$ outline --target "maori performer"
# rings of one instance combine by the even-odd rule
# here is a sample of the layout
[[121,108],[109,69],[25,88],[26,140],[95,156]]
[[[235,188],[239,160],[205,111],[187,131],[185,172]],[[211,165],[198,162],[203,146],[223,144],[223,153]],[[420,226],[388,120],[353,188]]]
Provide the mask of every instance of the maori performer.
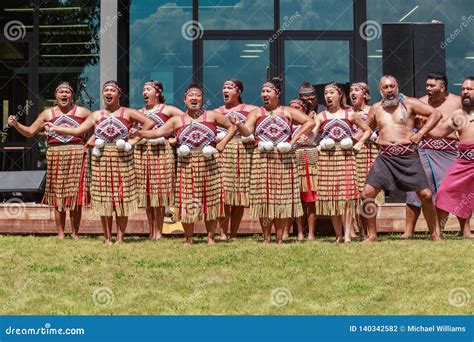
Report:
[[[43,203],[54,207],[55,221],[59,239],[65,239],[65,232],[66,210],[70,210],[70,217],[73,239],[79,239],[79,229],[82,211],[82,206],[88,205],[90,198],[86,179],[88,167],[87,162],[87,149],[84,145],[85,141],[85,135],[75,136],[58,134],[52,131],[47,137],[47,169],[45,191]],[[77,127],[92,114],[90,110],[73,104],[74,90],[68,82],[60,82],[56,88],[55,93],[57,105],[41,112],[31,126],[27,127],[18,122],[16,116],[10,116],[7,123],[13,127],[21,134],[27,137],[31,137],[43,130],[43,126],[47,123],[67,127]]]
[[[319,127],[317,126],[309,134],[301,136],[295,145],[295,149],[300,185],[301,199],[304,213],[304,217],[297,217],[296,219],[298,230],[298,241],[304,241],[304,225],[306,220],[308,223],[308,240],[314,240],[315,236],[315,227],[316,223],[315,204],[316,199],[315,194],[317,179],[317,172],[318,168],[317,164],[318,158],[316,135]],[[298,110],[306,115],[310,115],[310,108],[311,104],[299,98],[295,98],[289,102],[289,106]],[[291,219],[285,229],[283,239],[289,235],[289,229],[293,222]],[[293,135],[297,134],[302,127],[299,125],[293,125]]]
[[318,102],[316,90],[314,86],[309,82],[308,81],[304,81],[301,85],[299,89],[299,98],[309,103],[309,112],[310,110],[309,116],[314,119],[315,115],[325,110],[326,109],[324,105],[318,104]]
[[[232,123],[236,125],[242,136],[247,137],[253,134],[258,145],[257,149],[253,155],[250,182],[250,208],[251,216],[260,219],[264,237],[263,243],[268,244],[271,240],[271,229],[274,224],[278,244],[283,244],[283,231],[289,219],[293,217],[299,217],[303,215],[300,197],[300,190],[297,169],[296,157],[293,147],[302,135],[311,132],[315,125],[313,120],[296,109],[278,105],[282,87],[282,78],[272,78],[271,80],[263,84],[261,94],[264,106],[250,112],[244,125],[235,115],[230,117]],[[294,122],[302,125],[301,130],[292,137],[291,127]]]
[[196,221],[204,219],[208,235],[208,244],[215,244],[214,237],[218,219],[224,215],[224,195],[222,178],[216,146],[217,124],[227,129],[231,127],[227,119],[221,113],[210,110],[203,110],[203,95],[202,88],[197,84],[190,84],[184,95],[184,101],[187,109],[185,115],[171,117],[162,127],[152,130],[141,130],[136,133],[140,138],[153,139],[168,136],[174,132],[177,138],[178,150],[178,158],[175,191],[175,201],[177,209],[177,219],[182,221],[185,232],[185,241],[188,245],[193,243],[194,225]]
[[[222,152],[222,169],[224,185],[225,203],[225,217],[219,219],[221,231],[221,240],[227,240],[230,226],[230,237],[235,239],[244,213],[244,207],[249,206],[249,182],[252,154],[254,150],[254,141],[253,137],[247,138],[242,138],[234,125],[228,130],[221,127],[217,127],[218,131],[217,138],[217,149]],[[241,95],[244,89],[242,82],[236,79],[229,79],[224,82],[222,91],[224,100],[224,105],[215,110],[226,116],[235,115],[244,123],[249,112],[257,108],[256,106],[242,103]]]
[[96,111],[78,127],[72,128],[67,128],[48,123],[46,127],[50,132],[79,136],[94,128],[95,146],[92,151],[92,174],[91,185],[92,207],[96,215],[100,216],[105,239],[104,243],[108,245],[112,244],[112,220],[115,212],[117,224],[117,243],[123,242],[126,228],[128,221],[128,217],[136,212],[138,208],[138,198],[133,159],[133,146],[138,139],[128,140],[129,132],[134,122],[143,125],[143,129],[149,129],[153,127],[153,121],[134,109],[123,107],[120,104],[121,89],[116,81],[108,81],[103,85],[102,94],[105,105],[104,109]]
[[[362,120],[358,114],[346,106],[345,95],[341,86],[336,83],[331,83],[325,86],[324,95],[327,109],[317,115],[320,136],[318,166],[318,182],[316,188],[316,215],[330,216],[336,235],[335,243],[350,242],[352,237],[352,222],[359,196],[356,173],[355,154],[360,151],[365,142],[369,139],[371,132],[366,122]],[[353,124],[362,130],[362,135],[359,141],[354,145],[352,140]]]
[[438,222],[442,231],[447,221],[449,213],[455,214],[461,224],[462,237],[471,239],[474,237],[470,230],[469,221],[474,210],[474,76],[466,77],[461,86],[461,93],[462,109],[456,110],[442,126],[433,135],[438,138],[442,136],[449,136],[455,129],[459,137],[459,156],[446,174],[437,194],[436,202]]
[[[431,106],[413,98],[407,97],[399,93],[398,82],[393,76],[386,75],[381,78],[379,85],[382,100],[374,104],[369,111],[368,120],[371,128],[378,131],[379,135],[376,141],[380,148],[380,153],[374,163],[366,180],[366,184],[362,194],[363,206],[362,210],[369,211],[368,206],[375,206],[375,198],[382,189],[389,190],[415,191],[423,204],[423,213],[428,225],[432,240],[440,240],[437,228],[436,214],[432,199],[432,193],[430,189],[418,155],[417,146],[423,136],[433,129],[441,118],[441,114]],[[369,236],[364,242],[375,242],[377,238],[376,219],[375,215],[367,215]],[[413,134],[416,115],[427,117],[427,120],[417,133]]]
[[[357,182],[359,194],[363,192],[366,178],[378,154],[378,146],[374,143],[377,137],[377,133],[373,132],[370,138],[366,143],[362,145],[361,150],[355,155],[356,166]],[[349,95],[353,111],[357,113],[363,121],[367,121],[367,116],[370,109],[368,103],[371,97],[369,89],[367,84],[363,82],[358,82],[351,85]],[[365,216],[377,213],[361,213],[356,212],[356,220],[358,224],[360,238],[364,238],[367,234],[367,222]],[[355,141],[359,140],[364,132],[354,125],[353,129],[355,133],[353,137]],[[384,204],[384,193],[380,192],[376,200],[378,204]]]
[[[167,136],[156,139],[143,139],[138,142],[135,148],[134,156],[134,160],[139,198],[139,206],[146,208],[147,219],[150,231],[149,236],[150,240],[159,240],[162,236],[162,231],[165,213],[165,207],[173,205],[174,189],[175,162],[172,147]],[[163,90],[163,86],[161,82],[154,80],[150,80],[145,83],[143,87],[143,95],[146,105],[139,111],[154,122],[154,129],[161,127],[167,120],[174,116],[184,115],[184,112],[173,106],[165,104],[165,99],[162,94]]]
[[[446,173],[458,157],[458,142],[455,130],[442,139],[434,139],[431,134],[437,134],[438,126],[427,134],[421,141],[419,145],[419,153],[422,165],[425,172],[434,202],[436,199],[436,194],[441,184]],[[427,76],[426,85],[426,91],[427,95],[421,98],[420,101],[427,103],[440,112],[443,117],[438,125],[440,125],[455,111],[461,108],[461,97],[448,93],[448,82],[445,75],[437,73],[432,73]],[[412,238],[415,229],[416,223],[421,212],[421,203],[414,192],[407,193],[406,208],[406,221],[405,232],[401,238]],[[417,128],[420,128],[426,119],[421,116],[415,121]],[[463,220],[469,224],[469,221]]]

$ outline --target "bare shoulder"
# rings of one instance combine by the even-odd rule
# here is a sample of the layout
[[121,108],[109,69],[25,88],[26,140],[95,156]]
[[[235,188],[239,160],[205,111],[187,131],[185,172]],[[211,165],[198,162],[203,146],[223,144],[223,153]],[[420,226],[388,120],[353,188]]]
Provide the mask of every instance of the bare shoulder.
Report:
[[461,98],[460,96],[450,93],[448,94],[447,100],[451,103],[458,105],[460,109],[462,107]]
[[256,116],[254,117],[258,117],[262,114],[261,113],[260,107],[256,107],[255,105],[255,109],[253,109],[249,112],[249,116],[250,114]]
[[251,104],[245,104],[245,109],[249,112],[254,110],[259,109],[259,107]]
[[185,113],[179,108],[172,105],[165,104],[164,109],[163,107],[163,112],[166,114],[173,116],[181,115]]
[[76,116],[84,118],[86,118],[93,114],[92,113],[90,110],[82,106],[77,106],[76,112]]
[[429,101],[428,103],[429,99],[427,95],[424,96],[419,98],[419,102],[420,101],[427,104],[429,103]]

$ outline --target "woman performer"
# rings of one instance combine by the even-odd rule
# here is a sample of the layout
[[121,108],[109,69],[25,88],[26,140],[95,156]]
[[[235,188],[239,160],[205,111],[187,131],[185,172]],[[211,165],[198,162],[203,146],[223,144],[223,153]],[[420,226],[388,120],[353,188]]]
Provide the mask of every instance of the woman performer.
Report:
[[[70,210],[70,217],[73,239],[79,239],[78,235],[83,205],[88,205],[90,197],[86,183],[87,163],[87,149],[84,145],[85,135],[78,136],[62,135],[52,132],[47,137],[48,148],[46,157],[47,161],[47,169],[45,191],[42,203],[54,207],[55,215],[55,222],[59,239],[64,239],[65,233],[66,210]],[[44,124],[48,122],[58,126],[71,127],[77,127],[90,116],[91,112],[85,108],[73,104],[74,90],[68,82],[60,82],[55,91],[57,105],[41,112],[31,126],[25,126],[18,122],[16,116],[10,116],[7,123],[13,127],[21,134],[27,137],[31,137],[43,130]]]
[[[342,242],[343,218],[345,231],[344,242],[351,242],[352,216],[355,212],[358,199],[358,192],[355,165],[355,156],[354,152],[358,152],[371,134],[371,130],[358,114],[349,110],[345,103],[345,97],[342,87],[338,84],[332,83],[325,86],[324,93],[327,110],[318,114],[316,120],[319,120],[321,139],[319,147],[318,170],[318,181],[316,189],[316,215],[331,216],[331,220],[335,230],[337,243]],[[352,125],[360,127],[364,133],[361,138],[354,146],[352,140]]]
[[[230,222],[230,237],[235,239],[244,213],[244,207],[249,206],[249,195],[248,190],[252,155],[254,148],[254,143],[252,137],[248,138],[242,138],[234,125],[228,131],[224,128],[218,127],[217,141],[218,139],[217,149],[222,151],[222,146],[226,146],[222,153],[222,171],[224,176],[225,210],[225,217],[219,220],[221,231],[221,240],[227,240]],[[220,107],[215,111],[220,111],[224,116],[235,115],[244,123],[249,112],[257,108],[256,106],[242,103],[241,95],[244,89],[241,81],[236,79],[229,79],[224,82],[222,91],[224,99],[224,105]]]
[[136,212],[138,208],[138,198],[134,168],[132,147],[138,139],[128,141],[129,131],[134,123],[140,123],[144,129],[151,129],[154,125],[153,121],[134,109],[123,107],[120,104],[121,89],[116,81],[108,81],[103,86],[102,93],[106,108],[95,112],[79,126],[74,128],[67,128],[48,123],[45,127],[51,132],[79,136],[93,128],[96,139],[92,159],[92,174],[91,185],[92,207],[96,215],[100,216],[105,239],[104,243],[108,245],[112,244],[112,219],[115,212],[117,225],[117,243],[123,242],[126,228],[128,221],[128,217]]
[[[365,186],[365,180],[378,154],[378,148],[375,142],[378,133],[373,132],[369,140],[362,146],[360,151],[356,155],[356,170],[358,190],[360,194]],[[362,82],[353,83],[350,88],[350,98],[352,106],[352,110],[357,113],[363,121],[367,121],[368,113],[370,109],[368,103],[371,97],[367,83]],[[376,215],[376,210],[372,212],[371,206],[365,206],[363,202],[360,207],[360,213],[356,213],[356,220],[359,226],[359,234],[361,238],[365,238],[367,231],[367,224],[366,215]],[[363,131],[356,126],[353,127],[354,133],[353,139],[357,141],[362,137]],[[384,204],[384,193],[380,192],[376,200],[378,204]]]
[[[264,236],[264,244],[270,243],[272,226],[275,225],[277,240],[278,245],[283,243],[283,232],[289,218],[303,216],[300,195],[300,189],[298,180],[296,158],[293,146],[303,134],[308,134],[315,125],[314,121],[296,109],[278,105],[282,86],[282,79],[274,78],[263,84],[261,94],[264,106],[250,112],[244,125],[235,116],[231,116],[231,122],[236,125],[241,135],[246,137],[253,133],[258,144],[258,148],[253,155],[250,182],[250,196],[249,200],[251,216],[259,218]],[[292,137],[291,127],[293,122],[303,125],[300,131]]]
[[210,110],[203,110],[203,93],[201,87],[196,84],[191,84],[187,89],[184,95],[184,101],[187,109],[185,115],[172,117],[162,126],[154,130],[143,130],[136,132],[139,137],[150,139],[154,139],[170,135],[175,131],[178,147],[178,159],[175,191],[175,201],[177,208],[177,219],[182,221],[185,232],[185,241],[188,245],[193,243],[194,222],[204,219],[208,235],[208,244],[215,244],[214,237],[218,218],[224,216],[224,196],[221,171],[219,165],[216,146],[217,124],[229,130],[230,126],[227,119],[220,113]]
[[[315,187],[317,183],[317,160],[318,156],[317,147],[316,134],[318,127],[316,126],[308,135],[304,135],[295,145],[301,194],[301,200],[303,205],[304,217],[297,217],[298,237],[298,241],[304,241],[304,227],[305,219],[307,219],[309,231],[308,240],[314,240],[315,236],[315,226],[316,222],[315,207]],[[306,102],[299,98],[295,98],[289,102],[289,106],[298,110],[307,115],[310,115],[310,103]],[[288,236],[289,231],[292,221],[291,219],[284,232],[284,238]],[[293,135],[299,132],[302,126],[293,125]]]
[[[152,240],[159,240],[162,236],[162,230],[165,213],[165,206],[171,206],[173,201],[175,162],[172,148],[168,140],[164,138],[144,140],[139,141],[135,148],[134,159],[137,182],[137,186],[139,194],[139,206],[146,207],[146,212],[150,231],[149,238]],[[139,111],[153,121],[155,125],[153,129],[160,128],[170,117],[185,114],[181,110],[170,105],[166,105],[164,96],[162,95],[163,87],[162,83],[155,80],[150,80],[145,83],[143,87],[143,95],[146,105]]]

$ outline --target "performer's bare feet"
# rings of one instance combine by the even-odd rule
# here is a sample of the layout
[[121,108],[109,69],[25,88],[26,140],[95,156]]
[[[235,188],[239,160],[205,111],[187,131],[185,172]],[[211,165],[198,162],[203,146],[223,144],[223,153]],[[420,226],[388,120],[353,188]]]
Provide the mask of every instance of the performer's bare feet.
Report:
[[107,246],[113,245],[113,242],[110,240],[105,240],[103,241],[104,245],[109,245]]
[[271,240],[269,239],[264,239],[263,242],[264,245],[269,245],[271,242]]
[[191,238],[187,238],[184,240],[184,244],[187,245],[192,245],[193,243],[193,239]]
[[352,241],[352,239],[350,238],[344,238],[344,243],[351,243]]
[[225,241],[229,239],[228,238],[227,234],[223,233],[221,233],[220,238],[221,241]]
[[60,240],[64,240],[65,238],[65,234],[63,233],[58,233],[58,239]]
[[343,237],[339,236],[341,237],[336,237],[336,241],[335,239],[334,243],[339,244],[343,242],[344,241]]
[[207,241],[208,245],[214,245],[216,243],[214,239],[212,238],[208,238],[208,243]]
[[474,234],[473,234],[470,232],[466,233],[463,233],[462,236],[463,239],[474,239]]
[[308,240],[315,240],[315,236],[313,234],[309,234],[308,236]]
[[289,236],[289,232],[285,229],[282,236],[283,239],[287,239]]
[[304,240],[304,235],[301,231],[301,233],[298,233],[298,240],[299,242],[303,242]]
[[413,237],[413,235],[409,233],[405,233],[407,232],[403,233],[400,237],[400,239],[409,240],[407,239],[412,239]]
[[432,234],[430,238],[431,241],[441,241],[443,240],[441,236],[440,238],[440,236],[436,234]]
[[276,241],[277,245],[283,245],[284,244],[284,240],[283,239],[279,239]]
[[366,244],[369,243],[377,242],[377,236],[371,235],[369,235],[366,239],[361,242]]
[[77,233],[73,233],[71,236],[73,240],[79,240],[79,235]]

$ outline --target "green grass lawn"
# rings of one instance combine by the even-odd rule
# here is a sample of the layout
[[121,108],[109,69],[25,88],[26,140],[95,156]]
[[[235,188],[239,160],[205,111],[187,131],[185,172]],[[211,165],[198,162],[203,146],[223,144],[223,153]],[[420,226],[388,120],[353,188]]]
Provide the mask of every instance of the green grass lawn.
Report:
[[124,245],[104,246],[99,237],[83,237],[78,241],[71,240],[59,241],[54,237],[0,236],[0,314],[30,314],[47,315],[92,314],[117,315],[128,314],[185,315],[189,314],[260,315],[335,315],[440,314],[457,315],[474,314],[474,288],[474,242],[447,235],[447,241],[435,243],[420,238],[412,241],[399,241],[397,236],[382,236],[381,242],[371,245],[363,245],[357,242],[347,245],[333,245],[329,237],[301,244],[291,240],[284,246],[263,246],[259,236],[207,246],[204,239],[197,238],[194,246],[185,246],[178,238],[167,238],[157,242],[130,236]]

